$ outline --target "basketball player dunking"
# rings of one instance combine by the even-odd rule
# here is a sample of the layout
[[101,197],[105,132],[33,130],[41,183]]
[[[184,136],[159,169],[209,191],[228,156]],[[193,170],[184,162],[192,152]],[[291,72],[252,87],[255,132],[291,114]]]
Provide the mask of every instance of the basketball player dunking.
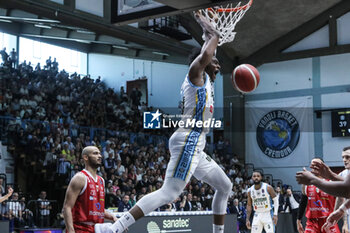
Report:
[[[104,182],[103,178],[97,175],[97,168],[101,166],[102,161],[102,157],[99,149],[93,146],[83,148],[82,155],[85,165],[85,169],[74,176],[70,182],[66,192],[66,194],[64,202],[63,213],[65,221],[67,233],[83,233],[87,232],[92,233],[99,231],[93,228],[96,226],[103,226],[103,224],[97,224],[99,223],[103,223],[105,218],[115,221],[118,219],[104,210],[105,198]],[[108,225],[104,226],[108,228]]]
[[[113,224],[110,231],[121,233],[137,220],[159,207],[176,199],[182,192],[192,175],[215,188],[216,191],[213,199],[212,206],[214,216],[213,233],[224,233],[224,221],[229,193],[231,192],[232,186],[230,180],[219,166],[206,154],[203,151],[206,141],[206,135],[209,129],[197,126],[193,128],[180,128],[170,137],[169,146],[171,157],[167,167],[166,175],[163,186],[158,190],[140,199],[132,209],[126,213]],[[214,97],[213,88],[213,83],[220,68],[219,62],[214,54],[217,47],[220,35],[201,13],[197,12],[194,16],[203,29],[205,37],[205,42],[200,52],[194,57],[189,69],[189,72],[182,85],[181,91],[183,98],[183,119],[186,123],[187,119],[199,121],[204,121],[210,119],[213,114]]]
[[[255,170],[252,175],[252,179],[255,184],[249,188],[248,191],[247,213],[246,224],[248,229],[251,229],[251,233],[261,233],[264,228],[266,233],[275,233],[275,225],[277,224],[278,216],[277,218],[278,213],[279,201],[277,196],[273,188],[268,183],[261,182],[263,177],[261,172]],[[250,218],[252,210],[252,205],[255,211],[252,224],[250,222]],[[270,200],[271,198],[274,203],[274,210],[272,214],[272,204]]]

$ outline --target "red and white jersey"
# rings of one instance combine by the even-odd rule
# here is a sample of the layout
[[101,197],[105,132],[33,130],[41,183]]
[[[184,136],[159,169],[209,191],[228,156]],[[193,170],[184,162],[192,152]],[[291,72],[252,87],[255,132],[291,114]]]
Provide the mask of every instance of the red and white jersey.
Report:
[[315,186],[314,185],[310,185],[305,187],[305,192],[308,198],[308,201],[306,213],[306,217],[309,219],[314,218],[325,218],[327,217],[333,212],[336,198],[324,192]]
[[78,197],[74,206],[72,210],[73,222],[75,230],[77,228],[81,230],[82,227],[86,226],[85,232],[94,232],[93,227],[95,223],[104,223],[105,198],[105,193],[104,182],[103,178],[97,175],[95,180],[92,176],[90,172],[84,169],[81,173],[86,177],[85,183],[84,187]]

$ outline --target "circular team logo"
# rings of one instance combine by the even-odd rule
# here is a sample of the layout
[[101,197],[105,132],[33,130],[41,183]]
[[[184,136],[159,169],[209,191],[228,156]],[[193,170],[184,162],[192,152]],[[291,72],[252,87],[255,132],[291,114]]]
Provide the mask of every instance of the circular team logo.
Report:
[[257,142],[262,152],[266,155],[272,158],[283,158],[289,155],[293,152],[297,145],[299,140],[300,135],[300,131],[298,122],[292,114],[287,111],[283,110],[275,110],[268,113],[261,118],[258,125],[257,130]]

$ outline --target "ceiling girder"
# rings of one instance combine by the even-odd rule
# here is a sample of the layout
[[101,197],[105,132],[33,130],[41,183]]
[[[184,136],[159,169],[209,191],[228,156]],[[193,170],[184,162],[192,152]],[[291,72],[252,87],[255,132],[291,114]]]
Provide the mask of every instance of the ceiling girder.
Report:
[[102,20],[96,21],[93,17],[87,18],[73,12],[60,10],[50,6],[44,6],[36,2],[25,0],[0,0],[0,6],[6,8],[12,8],[29,11],[30,13],[49,18],[61,21],[62,23],[79,27],[83,27],[96,33],[101,34],[105,34],[110,36],[140,44],[154,49],[186,56],[191,52],[193,46],[191,46],[173,39],[130,26],[122,26],[118,27],[101,21]]
[[[339,46],[336,45],[336,18],[337,18],[350,11],[350,1],[344,0],[305,23],[269,44],[252,54],[248,57],[240,60],[239,63],[247,63],[252,64],[258,66],[264,63],[285,60],[301,58],[307,57],[327,55],[332,54],[336,54],[343,51],[346,51],[347,47]],[[304,51],[288,53],[282,53],[282,51],[316,31],[329,23],[330,29],[330,47],[328,48],[312,49]]]

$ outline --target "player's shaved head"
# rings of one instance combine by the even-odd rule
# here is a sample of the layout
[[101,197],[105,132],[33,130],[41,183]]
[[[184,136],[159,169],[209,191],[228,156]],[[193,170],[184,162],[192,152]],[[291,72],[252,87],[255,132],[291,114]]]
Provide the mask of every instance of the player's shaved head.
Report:
[[88,146],[84,148],[82,152],[82,157],[84,161],[85,165],[85,167],[90,166],[88,167],[98,168],[100,165],[101,167],[102,159],[101,153],[100,151],[97,147],[93,146]]
[[85,147],[82,151],[82,155],[87,155],[87,156],[91,153],[92,153],[93,150],[98,149],[97,147],[93,146],[89,146]]

